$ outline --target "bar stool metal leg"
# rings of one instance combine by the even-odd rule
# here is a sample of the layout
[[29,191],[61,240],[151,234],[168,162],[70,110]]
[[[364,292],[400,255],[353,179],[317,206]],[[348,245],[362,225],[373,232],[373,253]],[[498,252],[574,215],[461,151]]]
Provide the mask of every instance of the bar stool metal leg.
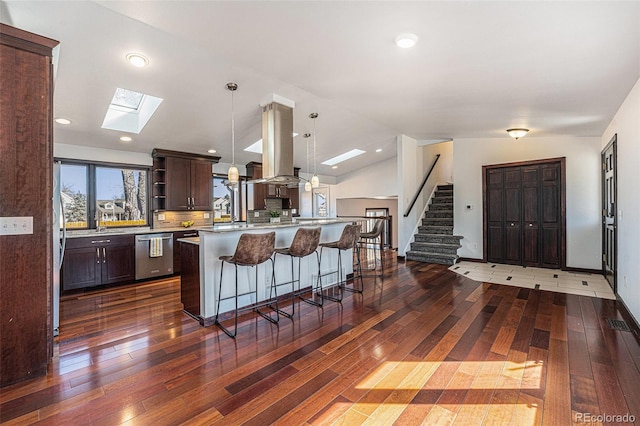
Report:
[[[275,305],[276,319],[271,318],[271,316],[261,311],[257,305],[255,309],[257,313],[261,316],[274,324],[278,324],[279,318],[280,313],[284,313],[279,308],[278,310],[277,290],[275,283],[275,266],[274,259],[270,258],[272,266],[272,271],[271,288],[275,293]],[[258,269],[256,265],[256,306],[257,304],[257,293],[258,273]],[[272,306],[269,302],[268,306]]]
[[[311,291],[312,297],[317,292],[319,287],[320,295],[322,295],[322,290],[321,271],[320,266],[321,268],[321,257],[317,251],[315,251],[318,265],[318,273],[316,279],[316,285],[314,286],[312,282]],[[320,303],[312,299],[302,297],[301,293],[299,288],[299,293],[298,295],[299,299],[305,302],[319,307],[323,307],[324,298],[320,297]]]

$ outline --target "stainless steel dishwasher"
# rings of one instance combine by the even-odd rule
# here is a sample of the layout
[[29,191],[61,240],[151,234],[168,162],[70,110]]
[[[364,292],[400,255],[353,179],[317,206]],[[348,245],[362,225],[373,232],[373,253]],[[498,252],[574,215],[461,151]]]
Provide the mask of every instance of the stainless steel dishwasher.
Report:
[[135,280],[168,275],[173,273],[173,233],[158,233],[156,234],[149,234],[137,235],[135,239],[135,253],[136,257],[135,262]]

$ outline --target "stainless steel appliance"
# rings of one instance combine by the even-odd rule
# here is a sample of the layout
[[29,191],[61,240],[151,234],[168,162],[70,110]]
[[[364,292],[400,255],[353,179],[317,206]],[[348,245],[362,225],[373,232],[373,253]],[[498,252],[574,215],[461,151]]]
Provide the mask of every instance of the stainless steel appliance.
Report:
[[53,281],[52,286],[53,296],[52,300],[53,320],[53,336],[58,336],[59,332],[59,316],[60,294],[60,272],[65,249],[66,235],[66,222],[64,212],[64,205],[61,201],[61,178],[60,174],[61,162],[55,161],[53,167]]
[[135,280],[168,275],[173,273],[173,233],[156,233],[152,234],[137,235],[135,238],[135,272]]

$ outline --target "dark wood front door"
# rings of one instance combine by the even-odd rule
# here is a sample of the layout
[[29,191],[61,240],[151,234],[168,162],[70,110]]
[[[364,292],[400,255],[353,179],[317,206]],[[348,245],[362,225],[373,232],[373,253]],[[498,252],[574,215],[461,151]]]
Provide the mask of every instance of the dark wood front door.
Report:
[[484,208],[484,246],[485,260],[490,262],[553,268],[564,267],[564,158],[487,166],[483,166]]
[[617,258],[617,244],[616,246],[617,234],[616,221],[617,215],[616,192],[616,160],[617,134],[612,139],[601,153],[602,163],[602,239],[603,243],[602,248],[602,268],[603,274],[615,292],[617,292],[616,268]]

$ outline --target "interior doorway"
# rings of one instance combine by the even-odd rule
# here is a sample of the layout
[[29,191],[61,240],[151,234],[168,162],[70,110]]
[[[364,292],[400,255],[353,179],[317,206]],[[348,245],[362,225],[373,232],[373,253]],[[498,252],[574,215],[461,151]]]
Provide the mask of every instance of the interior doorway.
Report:
[[617,293],[617,202],[617,194],[616,189],[617,185],[616,172],[617,135],[614,136],[601,153],[602,165],[602,269],[603,274],[615,293]]

